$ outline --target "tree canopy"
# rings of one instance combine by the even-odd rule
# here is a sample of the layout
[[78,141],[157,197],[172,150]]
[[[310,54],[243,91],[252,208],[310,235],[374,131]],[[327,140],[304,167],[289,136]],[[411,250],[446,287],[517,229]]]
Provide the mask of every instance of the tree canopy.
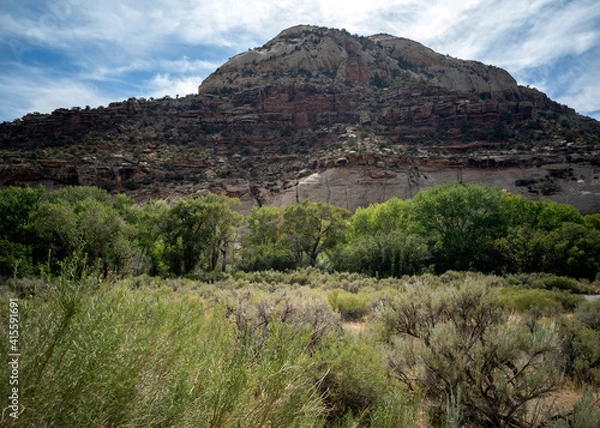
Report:
[[154,275],[188,275],[193,273],[233,270],[282,270],[310,266],[382,276],[398,276],[428,272],[442,273],[448,270],[470,270],[492,273],[544,272],[594,280],[600,271],[600,214],[583,215],[571,206],[549,201],[534,202],[493,187],[452,182],[421,191],[411,200],[392,199],[357,209],[355,213],[326,203],[307,200],[284,208],[269,206],[255,207],[246,217],[236,212],[237,200],[214,194],[198,197],[185,197],[171,204],[153,200],[137,205],[125,195],[112,196],[104,190],[93,187],[68,187],[47,193],[42,186],[34,189],[11,187],[0,191],[0,276],[16,275],[28,276],[58,269],[64,260],[78,253],[86,268],[98,268],[106,272],[144,272]]

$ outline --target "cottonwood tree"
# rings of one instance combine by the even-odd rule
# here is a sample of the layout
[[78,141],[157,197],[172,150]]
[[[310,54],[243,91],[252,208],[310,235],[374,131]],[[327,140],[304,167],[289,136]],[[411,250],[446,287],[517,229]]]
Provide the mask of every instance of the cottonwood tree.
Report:
[[135,208],[134,210],[135,223],[137,227],[136,234],[136,242],[139,248],[139,255],[140,259],[139,264],[144,265],[148,265],[149,273],[153,275],[163,274],[167,272],[168,268],[165,258],[165,244],[163,234],[164,224],[166,223],[169,207],[165,201],[151,200],[142,206]]
[[9,187],[0,191],[0,276],[32,272],[33,266],[32,252],[36,239],[32,219],[32,215],[37,209],[45,192],[44,187],[40,186],[36,189],[28,188]]
[[240,268],[247,271],[272,269],[283,270],[296,267],[297,262],[292,245],[286,238],[283,230],[284,218],[284,209],[272,206],[253,207],[244,222],[246,231],[242,240],[243,248],[239,265]]
[[365,208],[358,208],[355,214],[350,218],[350,227],[346,245],[340,246],[340,250],[335,254],[334,261],[337,269],[364,273],[372,275],[391,276],[399,276],[418,273],[424,268],[429,258],[429,252],[426,242],[422,237],[410,232],[411,224],[411,201],[393,198],[383,203],[373,204]]
[[351,223],[350,238],[370,235],[387,234],[396,231],[407,231],[410,225],[412,204],[411,200],[401,200],[397,198],[391,198],[385,202],[372,204],[367,207],[358,207],[351,219]]
[[497,263],[507,272],[549,272],[573,277],[594,279],[600,267],[600,231],[595,226],[595,217],[583,215],[571,206],[547,200],[540,202],[529,201],[521,196],[506,195],[503,201],[504,216],[508,221],[507,231],[494,242],[498,254]]
[[241,215],[231,209],[239,201],[223,196],[211,194],[200,198],[187,197],[182,199],[169,210],[164,219],[162,236],[165,244],[165,257],[172,272],[177,275],[191,273],[200,263],[202,269],[213,271],[218,268],[221,260],[221,268],[225,269],[227,251],[234,238],[236,227],[241,220]]
[[319,255],[325,251],[334,247],[337,243],[341,242],[348,227],[348,220],[351,214],[348,210],[321,202],[313,202],[307,199],[301,203],[285,207],[283,231],[294,249],[299,265],[305,260],[311,266],[315,266]]
[[114,206],[112,200],[105,190],[89,187],[68,187],[52,193],[46,202],[42,203],[33,216],[35,228],[39,239],[38,246],[41,252],[43,248],[55,269],[61,261],[78,251],[87,265],[78,268],[99,267],[105,271],[122,269],[127,266],[133,255],[132,238],[134,234],[134,227],[126,222]]
[[41,204],[33,216],[34,225],[38,238],[38,248],[47,254],[40,255],[55,261],[60,261],[75,251],[80,241],[80,232],[78,228],[78,217],[71,207],[62,204],[47,202]]
[[443,272],[449,269],[460,270],[478,270],[486,272],[493,271],[496,267],[494,251],[494,240],[506,231],[507,221],[503,214],[502,203],[505,193],[498,189],[483,185],[466,185],[456,182],[452,182],[417,193],[412,202],[413,220],[416,231],[428,239],[436,260],[436,271]]
[[373,276],[396,277],[417,274],[427,267],[430,257],[428,249],[424,239],[417,235],[396,230],[386,234],[365,235],[350,241],[336,252],[333,257],[335,268],[342,271],[359,272]]

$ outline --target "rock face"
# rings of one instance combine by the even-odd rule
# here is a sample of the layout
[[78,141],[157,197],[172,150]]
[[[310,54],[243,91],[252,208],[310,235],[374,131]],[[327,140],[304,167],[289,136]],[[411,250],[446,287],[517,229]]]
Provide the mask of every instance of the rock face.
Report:
[[[598,169],[587,166],[573,166],[569,164],[554,164],[552,168],[524,167],[510,167],[492,171],[485,169],[436,166],[408,166],[393,172],[378,167],[354,168],[334,168],[315,173],[298,181],[297,186],[277,194],[269,194],[265,203],[270,205],[285,206],[308,198],[317,201],[322,201],[354,210],[358,207],[387,200],[393,197],[404,199],[412,198],[418,191],[455,180],[468,184],[485,183],[502,188],[514,194],[521,194],[533,200],[549,198],[561,203],[573,204],[584,213],[600,212],[600,182],[598,178]],[[563,176],[557,180],[549,179],[549,175],[558,173]]]
[[285,205],[307,198],[331,202],[351,209],[394,196],[406,198],[430,186],[450,180],[490,183],[533,199],[548,198],[572,204],[585,212],[600,212],[600,124],[553,101],[537,90],[519,86],[509,74],[500,68],[441,55],[416,42],[384,34],[361,38],[339,30],[299,25],[286,30],[261,47],[236,55],[203,81],[196,96],[153,100],[131,99],[95,109],[59,109],[48,115],[30,114],[15,122],[0,124],[0,186],[42,183],[49,187],[69,185],[97,185],[113,191],[125,191],[138,200],[215,192],[240,198],[242,212],[261,204]]
[[235,56],[205,80],[199,88],[199,94],[227,88],[242,88],[299,81],[298,75],[305,80],[322,84],[367,84],[372,83],[376,86],[386,86],[394,82],[423,81],[453,91],[481,94],[499,95],[507,99],[519,99],[520,93],[517,83],[505,70],[473,61],[464,61],[439,54],[415,41],[383,34],[366,37],[352,36],[347,32],[305,25],[288,28],[262,47]]

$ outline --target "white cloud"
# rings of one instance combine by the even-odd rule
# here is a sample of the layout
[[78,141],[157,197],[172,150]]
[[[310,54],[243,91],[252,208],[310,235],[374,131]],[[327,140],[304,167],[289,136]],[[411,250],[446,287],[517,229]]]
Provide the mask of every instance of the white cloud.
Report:
[[593,5],[583,3],[575,5],[571,3],[558,11],[550,7],[546,8],[532,23],[531,27],[523,40],[519,40],[511,46],[511,52],[507,52],[506,59],[497,58],[498,62],[504,63],[509,67],[516,69],[544,64],[566,55],[579,55],[600,42],[600,9],[597,4]]
[[35,96],[31,105],[31,110],[42,112],[50,112],[58,106],[62,106],[67,108],[74,107],[81,107],[88,105],[95,107],[101,105],[106,105],[115,100],[100,94],[96,88],[78,81],[74,81],[70,79],[62,79],[50,82],[43,87],[25,88],[25,93],[30,92],[35,92]]
[[31,69],[21,68],[22,75],[0,76],[0,92],[5,100],[0,105],[0,120],[11,120],[21,117],[30,112],[49,113],[60,107],[66,108],[77,107],[106,105],[115,100],[101,93],[95,86],[84,83],[78,79],[46,77]]
[[573,90],[567,96],[562,97],[561,102],[575,109],[579,113],[592,116],[596,114],[596,119],[600,120],[600,86],[583,86]]
[[169,72],[184,73],[201,73],[207,75],[223,64],[215,62],[200,60],[193,60],[185,56],[177,60],[167,61],[169,60],[161,60],[156,63],[161,69]]
[[157,98],[168,95],[173,97],[178,96],[183,96],[197,93],[198,87],[202,81],[201,76],[174,77],[169,74],[158,74],[149,81],[147,85],[148,95]]
[[128,73],[143,72],[153,73],[159,70],[164,73],[181,74],[196,74],[206,76],[211,73],[222,64],[221,63],[201,60],[193,60],[185,56],[175,60],[160,59],[154,60],[150,59],[144,60],[136,60],[129,64],[115,67],[110,67],[105,65],[92,69],[81,76],[88,80],[106,80],[123,79]]
[[[516,73],[523,82],[538,88],[554,99],[573,108],[580,113],[593,116],[600,120],[600,88],[598,84],[600,65],[600,46],[579,55],[564,57],[559,64],[542,65],[528,69],[521,70]],[[559,73],[556,68],[560,69]]]

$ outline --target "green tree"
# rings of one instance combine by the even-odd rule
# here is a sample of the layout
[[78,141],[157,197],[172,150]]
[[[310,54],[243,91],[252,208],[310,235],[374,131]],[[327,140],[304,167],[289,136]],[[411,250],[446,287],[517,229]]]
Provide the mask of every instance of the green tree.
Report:
[[245,219],[246,232],[242,240],[243,248],[241,253],[240,268],[247,271],[272,269],[283,270],[296,267],[297,261],[291,243],[286,239],[283,230],[283,219],[284,209],[272,206],[263,206],[261,207],[254,207]]
[[135,249],[132,242],[135,227],[125,220],[126,207],[132,207],[132,201],[126,197],[118,197],[114,200],[105,190],[94,187],[82,186],[80,187],[67,187],[50,193],[46,201],[42,203],[33,218],[38,239],[35,250],[40,254],[40,262],[45,263],[49,258],[53,271],[58,271],[60,262],[76,253],[86,257],[78,258],[83,265],[79,266],[80,269],[100,267],[104,272],[122,270],[130,265]]
[[502,199],[501,210],[508,223],[509,227],[516,226],[536,227],[538,221],[538,217],[543,207],[540,203],[529,200],[522,196],[506,193]]
[[203,269],[213,271],[219,267],[219,259],[221,263],[221,268],[226,269],[227,255],[235,235],[236,227],[241,221],[241,215],[231,208],[240,201],[218,195],[210,194],[199,198],[186,197],[173,206],[166,215],[163,225],[163,237],[165,244],[165,256],[172,273],[177,275],[191,273],[200,263]]
[[540,270],[576,278],[586,278],[593,280],[600,269],[600,231],[593,229],[589,229],[580,224],[565,221],[561,226],[549,232],[539,233],[542,252],[539,257],[543,260],[543,265]]
[[140,259],[139,264],[148,266],[148,270],[151,275],[165,274],[169,268],[165,262],[165,245],[163,235],[164,227],[169,209],[165,201],[151,200],[140,207],[132,209],[134,219],[135,217],[136,231],[136,241],[140,251],[139,255]]
[[32,218],[38,207],[45,192],[44,187],[40,186],[34,189],[28,188],[9,187],[0,191],[0,275],[27,274],[32,274],[34,262],[33,248],[36,241]]
[[585,216],[584,219],[584,224],[591,229],[593,229],[600,230],[600,214],[596,213],[597,214],[590,214]]
[[348,210],[321,202],[313,202],[305,199],[302,203],[289,206],[285,208],[283,230],[295,253],[299,264],[306,263],[311,266],[315,266],[319,255],[332,248],[343,240],[344,235],[348,228],[348,220],[351,214]]
[[593,216],[582,216],[574,207],[546,200],[541,202],[526,201],[522,196],[507,195],[504,200],[503,207],[505,215],[509,220],[509,226],[505,234],[496,239],[495,246],[498,252],[498,262],[506,272],[549,272],[573,277],[594,279],[600,269],[599,236],[600,231],[596,228]]
[[246,216],[245,221],[248,231],[243,238],[246,245],[272,245],[279,241],[283,238],[283,219],[284,209],[273,206],[263,206],[261,207],[253,207],[250,213]]
[[544,247],[543,242],[545,233],[530,226],[514,226],[509,229],[505,235],[497,239],[494,244],[499,254],[498,263],[504,273],[535,272],[543,271],[543,255]]
[[436,270],[441,273],[449,269],[458,270],[467,270],[474,269],[486,272],[494,271],[497,267],[494,251],[494,240],[505,233],[507,224],[502,208],[502,203],[505,193],[499,189],[483,185],[466,185],[456,182],[436,186],[428,190],[417,193],[413,200],[413,220],[417,232],[429,240],[434,257]]
[[400,230],[405,231],[409,230],[411,219],[411,211],[412,201],[408,200],[401,200],[397,198],[392,198],[383,203],[376,203],[364,208],[358,208],[351,219],[351,226],[350,237],[359,237],[378,234],[386,234],[391,232]]
[[560,227],[565,222],[580,224],[584,224],[584,218],[580,212],[577,209],[570,205],[557,203],[549,200],[545,200],[538,203],[540,205],[541,209],[537,217],[537,223],[535,227],[546,230],[552,230]]
[[104,204],[111,204],[111,196],[106,190],[92,186],[69,186],[51,192],[48,196],[48,202],[61,204],[66,206],[75,207],[82,202],[89,199],[92,199]]
[[[77,249],[81,239],[77,215],[72,208],[58,203],[52,203],[45,200],[40,206],[33,218],[34,222],[34,226],[38,237],[37,247],[40,254],[44,253],[45,257],[56,263],[61,260],[63,260]],[[57,265],[53,267],[57,270]]]
[[105,272],[120,270],[128,266],[133,256],[133,247],[130,239],[134,236],[134,228],[126,222],[117,210],[113,207],[110,199],[99,199],[95,197],[87,197],[85,193],[76,190],[72,195],[69,190],[77,188],[61,189],[60,193],[65,196],[60,198],[52,197],[41,205],[35,216],[35,229],[39,237],[38,246],[38,251],[45,254],[53,263],[53,269],[57,270],[59,262],[77,252],[81,252],[85,257],[86,265],[79,268],[92,267],[101,267]]
[[81,238],[82,250],[87,256],[90,266],[101,266],[105,272],[109,270],[120,270],[128,266],[133,256],[133,249],[131,245],[131,239],[134,235],[134,230],[121,216],[118,211],[108,204],[100,202],[94,199],[87,199],[78,206],[77,215],[78,219],[77,223]]
[[380,276],[398,276],[418,273],[424,268],[429,255],[425,240],[421,237],[408,231],[411,227],[411,201],[393,198],[383,203],[373,204],[365,208],[358,208],[350,220],[350,228],[346,245],[341,246],[333,258],[336,269],[358,272]]
[[428,248],[424,239],[417,235],[404,232],[400,230],[394,230],[388,233],[380,233],[373,235],[366,235],[352,239],[345,245],[341,246],[340,250],[333,257],[335,269],[339,270],[364,273],[373,276],[391,276],[398,277],[404,275],[411,275],[420,273],[426,266],[430,258]]

